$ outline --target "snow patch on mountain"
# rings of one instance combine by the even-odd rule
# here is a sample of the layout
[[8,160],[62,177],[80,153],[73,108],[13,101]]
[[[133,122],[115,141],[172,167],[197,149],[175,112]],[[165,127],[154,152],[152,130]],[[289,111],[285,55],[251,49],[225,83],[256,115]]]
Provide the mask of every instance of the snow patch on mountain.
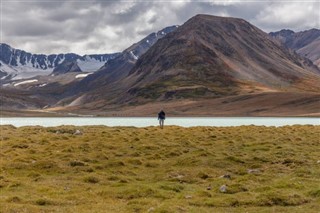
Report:
[[28,80],[24,81],[14,84],[15,87],[20,85],[32,83],[37,82],[39,81],[36,79],[31,79],[33,80]]
[[137,56],[132,52],[134,51],[130,51],[131,56],[136,60],[138,60],[138,56]]
[[11,66],[6,64],[1,61],[0,62],[0,71],[7,73],[9,75],[15,75],[17,74],[17,70],[11,67]]
[[76,78],[84,78],[93,73],[85,73],[83,74],[79,74],[74,77]]
[[104,65],[107,62],[103,60],[98,60],[94,58],[89,57],[91,56],[86,55],[84,58],[84,60],[78,59],[77,60],[77,64],[80,68],[82,71],[87,72],[92,72],[96,71]]
[[44,70],[30,66],[29,65],[31,64],[14,66],[8,65],[6,64],[1,61],[0,60],[1,65],[0,67],[0,71],[7,73],[7,76],[3,77],[3,79],[8,76],[12,76],[11,77],[12,80],[16,80],[28,78],[36,76],[43,76],[48,75],[52,72],[53,68],[49,68],[45,70]]
[[47,76],[53,71],[51,70],[41,70],[27,71],[23,70],[14,77],[11,79],[14,80],[24,79],[31,78],[37,76]]

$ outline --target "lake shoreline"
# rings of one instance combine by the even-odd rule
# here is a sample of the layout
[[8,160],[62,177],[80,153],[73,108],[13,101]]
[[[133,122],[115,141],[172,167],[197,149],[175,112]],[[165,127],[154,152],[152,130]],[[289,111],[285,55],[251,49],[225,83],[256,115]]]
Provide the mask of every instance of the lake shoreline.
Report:
[[[81,126],[95,126],[99,125],[106,126],[117,126],[122,127],[128,126],[141,127],[158,126],[158,121],[156,117],[110,117],[106,118],[102,117],[9,117],[11,118],[0,117],[0,124],[3,125],[25,126],[39,126],[50,127],[66,125]],[[252,125],[259,126],[275,126],[298,125],[320,125],[320,118],[283,117],[168,117],[165,121],[165,126],[176,126],[187,127],[202,126],[206,127],[233,126],[248,126]]]
[[[62,113],[34,111],[30,112],[24,111],[20,112],[14,111],[16,112],[1,112],[0,114],[0,118],[10,118],[23,117],[28,118],[28,117],[59,118],[67,118],[71,117],[80,118],[120,118],[118,117],[124,118],[128,117],[133,118],[147,117],[150,118],[158,116],[156,115],[131,115],[125,114],[127,115],[122,115],[122,113],[114,113],[114,115],[102,115],[96,114],[98,115],[92,114],[94,115],[88,114],[63,113]],[[175,114],[169,116],[175,118],[184,117],[197,118],[218,117],[238,117],[236,118],[249,117],[255,118],[266,117],[277,118],[281,117],[288,118],[320,118],[320,113],[309,113],[311,114],[291,115],[272,115],[268,116],[264,115],[237,115],[219,114],[215,115],[213,114],[204,115],[180,114]]]

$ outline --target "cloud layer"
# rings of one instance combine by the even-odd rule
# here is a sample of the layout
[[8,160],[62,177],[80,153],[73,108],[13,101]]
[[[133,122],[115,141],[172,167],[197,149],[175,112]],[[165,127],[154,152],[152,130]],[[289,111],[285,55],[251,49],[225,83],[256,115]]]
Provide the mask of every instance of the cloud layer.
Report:
[[26,0],[22,1],[8,0],[1,0],[1,42],[6,43],[14,47],[35,53],[59,53],[74,52],[79,54],[108,53],[121,51],[138,41],[150,33],[172,25],[180,25],[196,14],[209,14],[221,16],[229,16],[243,18],[260,28],[266,32],[275,31],[282,29],[290,29],[298,31],[314,28],[320,28],[320,1],[251,1],[229,0],[193,1],[171,0],[152,1],[146,0],[126,1],[72,0],[59,1],[41,0]]

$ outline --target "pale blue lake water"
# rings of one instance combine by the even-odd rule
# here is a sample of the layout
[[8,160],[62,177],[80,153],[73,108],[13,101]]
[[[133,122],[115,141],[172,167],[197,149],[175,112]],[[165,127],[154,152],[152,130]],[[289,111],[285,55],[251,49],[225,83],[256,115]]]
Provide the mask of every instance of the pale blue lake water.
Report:
[[[238,126],[245,125],[272,126],[299,125],[320,125],[320,118],[281,117],[204,117],[170,117],[165,120],[165,125],[176,125],[185,127],[200,126]],[[65,125],[74,125],[81,126],[94,125],[117,126],[131,126],[138,127],[157,126],[158,122],[157,118],[143,117],[134,118],[130,117],[126,118],[123,117],[119,118],[109,118],[75,117],[48,118],[44,117],[15,117],[13,118],[0,118],[0,125],[10,124],[17,127],[26,126],[34,126],[38,125],[46,127]]]

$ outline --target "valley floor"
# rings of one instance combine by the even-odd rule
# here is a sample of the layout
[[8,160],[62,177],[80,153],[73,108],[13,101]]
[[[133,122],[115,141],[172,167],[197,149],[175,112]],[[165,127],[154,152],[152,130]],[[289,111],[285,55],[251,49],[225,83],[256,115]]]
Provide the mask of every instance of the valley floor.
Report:
[[16,109],[13,107],[1,107],[0,114],[3,117],[70,117],[85,116],[116,117],[155,117],[161,108],[170,116],[194,116],[198,117],[205,116],[232,116],[239,117],[261,116],[284,117],[320,117],[320,94],[311,92],[262,92],[260,93],[244,94],[214,98],[182,99],[175,99],[162,101],[158,100],[125,104],[115,104],[117,105],[108,104],[103,101],[101,103],[91,102],[83,103],[77,106],[60,106],[43,109],[39,108]]
[[48,109],[52,114],[52,112],[62,115],[61,113],[68,115],[68,113],[75,113],[84,115],[88,115],[112,117],[148,117],[157,115],[160,109],[164,109],[168,116],[190,116],[194,116],[198,117],[205,116],[222,116],[247,117],[254,116],[291,117],[320,117],[320,94],[308,92],[301,93],[297,92],[264,92],[260,93],[246,94],[216,98],[188,99],[178,99],[162,101],[151,101],[144,104],[140,103],[136,105],[104,105],[100,106],[94,102],[81,107],[61,107]]
[[261,127],[253,126],[231,127],[199,127],[185,128],[174,126],[167,126],[163,129],[156,127],[145,128],[92,126],[82,127],[71,126],[49,127],[26,127],[0,126],[1,136],[0,166],[1,170],[0,181],[0,212],[206,212],[311,212],[318,212],[320,208],[320,126],[295,125],[282,127]]

